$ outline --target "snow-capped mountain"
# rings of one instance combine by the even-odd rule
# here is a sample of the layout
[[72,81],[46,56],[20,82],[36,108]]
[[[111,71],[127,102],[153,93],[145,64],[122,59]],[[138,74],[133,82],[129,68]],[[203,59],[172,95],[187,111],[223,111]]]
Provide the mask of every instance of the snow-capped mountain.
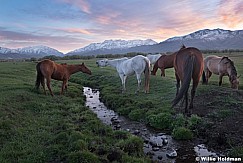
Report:
[[50,55],[63,56],[63,53],[62,53],[55,49],[45,46],[40,45],[38,46],[32,46],[21,48],[16,49],[17,52],[21,54],[30,54],[45,55]]
[[227,39],[236,37],[243,34],[243,30],[239,30],[233,31],[229,30],[217,29],[209,30],[211,29],[203,29],[205,30],[200,30],[193,33],[191,33],[187,35],[179,37],[173,37],[166,40],[166,42],[177,41],[190,40],[197,39],[201,39],[207,41],[211,41],[218,40],[218,41]]
[[124,40],[118,39],[120,40],[105,40],[104,42],[100,43],[92,43],[85,47],[77,49],[66,54],[72,55],[78,53],[86,52],[91,51],[99,50],[103,50],[108,49],[106,50],[117,49],[125,49],[133,47],[141,46],[146,45],[153,45],[158,43],[150,39],[144,40]]
[[15,58],[16,55],[16,58],[32,58],[30,57],[40,58],[49,55],[64,56],[64,54],[55,49],[45,46],[40,45],[38,46],[32,46],[21,48],[16,49],[12,49],[0,47],[0,50],[1,58],[8,58],[10,56],[11,56],[10,58]]
[[17,50],[13,49],[6,48],[0,47],[0,54],[14,53],[18,53]]

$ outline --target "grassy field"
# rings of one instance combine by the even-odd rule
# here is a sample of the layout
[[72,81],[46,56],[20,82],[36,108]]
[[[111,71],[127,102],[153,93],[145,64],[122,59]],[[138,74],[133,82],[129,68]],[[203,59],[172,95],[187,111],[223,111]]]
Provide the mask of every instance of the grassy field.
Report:
[[[212,75],[209,81],[209,85],[199,85],[196,95],[193,113],[194,115],[188,119],[183,116],[183,108],[179,104],[175,109],[171,109],[171,101],[174,99],[176,91],[175,83],[174,70],[170,69],[166,70],[166,77],[164,78],[160,77],[160,72],[158,71],[156,76],[151,76],[150,85],[150,94],[144,94],[142,90],[138,95],[135,94],[137,83],[135,76],[132,76],[128,78],[126,87],[128,91],[124,94],[121,94],[121,84],[120,79],[115,69],[110,67],[98,68],[95,64],[95,60],[88,60],[84,62],[89,66],[93,73],[93,76],[80,76],[80,78],[72,78],[71,81],[100,89],[103,102],[108,106],[120,114],[128,117],[133,120],[143,122],[157,129],[169,132],[177,139],[191,139],[194,137],[203,138],[207,140],[210,147],[218,149],[235,148],[239,151],[242,151],[243,142],[242,140],[243,128],[239,125],[243,120],[243,85],[241,81],[243,81],[243,76],[240,77],[240,86],[238,91],[230,89],[228,77],[224,77],[222,87],[218,86],[218,75]],[[229,56],[235,63],[235,65],[238,72],[238,75],[243,74],[243,55],[239,53],[233,53]],[[216,54],[221,56],[226,54]],[[242,152],[237,154],[242,156]],[[236,155],[237,152],[231,152]]]
[[61,82],[52,82],[52,87],[56,96],[52,97],[43,95],[43,90],[39,93],[33,89],[36,76],[35,67],[35,63],[27,62],[14,63],[10,62],[8,63],[0,63],[0,144],[0,163],[9,162],[83,162],[87,163],[92,162],[107,162],[113,160],[119,162],[149,162],[144,156],[142,148],[144,144],[142,140],[127,133],[119,131],[114,131],[109,127],[103,125],[89,109],[84,106],[84,97],[82,94],[82,85],[69,82],[69,91],[63,96],[58,95],[60,90]]
[[[190,139],[198,137],[203,137],[209,140],[208,145],[225,147],[233,149],[230,154],[236,156],[242,156],[243,147],[243,131],[242,127],[243,119],[243,75],[240,77],[240,91],[235,91],[230,89],[228,79],[224,76],[222,88],[217,86],[218,80],[217,76],[213,75],[207,86],[200,84],[196,92],[194,114],[191,118],[187,119],[182,115],[183,110],[179,105],[175,109],[171,109],[171,102],[175,96],[176,91],[174,73],[173,69],[166,70],[166,78],[161,78],[158,71],[157,76],[151,76],[150,89],[150,94],[144,94],[142,90],[137,96],[135,93],[137,82],[134,76],[129,77],[127,81],[127,92],[121,95],[121,83],[116,70],[110,67],[102,68],[97,67],[95,63],[96,59],[83,60],[57,61],[72,64],[84,62],[92,71],[92,75],[78,73],[71,76],[67,93],[63,96],[58,95],[60,91],[61,82],[52,81],[52,85],[53,91],[56,96],[53,97],[44,95],[42,89],[39,93],[33,89],[36,76],[35,67],[35,63],[28,62],[6,63],[0,63],[0,145],[0,162],[94,162],[103,162],[114,159],[118,162],[149,162],[144,156],[142,149],[143,144],[142,140],[125,132],[117,131],[112,131],[110,127],[105,126],[97,119],[95,115],[84,106],[84,98],[82,94],[82,85],[100,89],[103,102],[108,106],[116,111],[120,114],[129,117],[130,119],[143,122],[159,130],[171,133],[175,139]],[[234,60],[238,74],[243,74],[243,56],[242,54],[234,54],[232,53],[230,57]],[[225,137],[222,143],[218,142],[223,132]],[[210,134],[210,138],[203,134],[203,133]]]

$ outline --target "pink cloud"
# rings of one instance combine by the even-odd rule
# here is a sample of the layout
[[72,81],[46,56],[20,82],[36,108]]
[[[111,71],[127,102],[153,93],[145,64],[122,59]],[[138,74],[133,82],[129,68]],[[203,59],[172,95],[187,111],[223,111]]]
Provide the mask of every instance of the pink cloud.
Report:
[[85,0],[59,0],[61,1],[75,6],[79,8],[84,12],[90,14],[91,14],[91,8],[89,3]]
[[76,33],[87,34],[88,35],[92,33],[89,31],[90,30],[76,28],[68,28],[66,29],[62,29],[63,31],[71,33]]
[[243,3],[242,1],[238,1],[229,0],[225,1],[221,1],[221,2],[218,9],[218,14],[220,18],[221,22],[228,26],[229,28],[233,28],[243,24]]

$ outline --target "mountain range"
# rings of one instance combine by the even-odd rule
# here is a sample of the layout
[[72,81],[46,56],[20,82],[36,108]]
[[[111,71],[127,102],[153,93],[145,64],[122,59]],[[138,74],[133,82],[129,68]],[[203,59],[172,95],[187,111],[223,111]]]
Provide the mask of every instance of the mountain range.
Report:
[[40,58],[49,55],[62,56],[60,57],[64,56],[64,54],[55,49],[45,46],[39,45],[41,46],[31,46],[22,48],[12,49],[0,47],[0,58],[8,59],[12,58],[16,59],[21,58],[33,58],[31,57]]
[[[106,40],[101,43],[92,43],[89,45],[69,52],[65,55],[85,55],[112,54],[122,54],[132,52],[154,53],[167,52],[173,52],[179,49],[181,45],[196,47],[201,50],[213,50],[236,49],[243,49],[243,30],[235,30],[235,31],[219,29],[203,29],[183,36],[179,36],[170,38],[162,42],[158,43],[150,39],[144,40]],[[29,58],[34,57],[39,58],[48,55],[64,56],[64,54],[52,48],[45,46],[31,46],[33,47],[28,47],[16,49],[11,49],[0,47],[0,58]]]

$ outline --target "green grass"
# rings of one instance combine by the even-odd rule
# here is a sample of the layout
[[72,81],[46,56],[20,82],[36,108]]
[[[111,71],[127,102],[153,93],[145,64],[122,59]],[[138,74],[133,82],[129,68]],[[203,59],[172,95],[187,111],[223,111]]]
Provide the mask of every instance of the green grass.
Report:
[[[117,133],[117,131],[112,131],[110,127],[103,125],[89,109],[84,106],[84,98],[82,94],[82,85],[89,86],[100,89],[102,100],[107,106],[121,114],[126,116],[134,120],[146,123],[157,129],[162,129],[180,135],[175,129],[181,128],[188,133],[194,132],[201,120],[207,125],[202,117],[195,116],[191,119],[187,119],[182,116],[183,108],[178,111],[171,108],[171,102],[174,98],[176,92],[174,70],[170,69],[166,70],[166,78],[161,78],[158,71],[157,76],[151,76],[150,85],[150,93],[146,94],[141,90],[140,94],[135,94],[137,83],[135,76],[128,77],[125,94],[121,94],[121,83],[116,70],[110,67],[102,68],[97,67],[95,63],[96,59],[82,60],[58,61],[58,62],[77,63],[85,62],[92,72],[91,76],[81,73],[74,74],[71,78],[69,83],[68,92],[62,96],[58,95],[60,91],[61,82],[52,81],[51,85],[55,96],[53,97],[44,95],[42,90],[39,92],[35,91],[34,86],[36,76],[35,67],[35,63],[28,62],[6,63],[0,63],[0,153],[0,162],[76,162],[81,158],[85,160],[102,162],[106,161],[114,155],[121,156],[114,162],[149,162],[141,153],[141,140],[135,140],[129,133]],[[233,116],[228,109],[233,106],[239,107],[239,110],[243,108],[243,102],[231,93],[229,81],[225,76],[222,87],[217,86],[218,82],[218,76],[212,75],[207,86],[199,84],[196,94],[199,97],[207,97],[207,95],[217,93],[221,97],[215,96],[214,99],[200,101],[202,106],[212,108],[216,115],[211,118],[219,117],[222,119]],[[231,54],[231,58],[234,60],[238,74],[243,74],[243,57],[236,54]],[[240,76],[240,89],[243,90],[243,75]],[[138,153],[133,153],[127,150],[130,148],[136,148]],[[187,138],[192,138],[189,133]]]
[[[111,154],[115,150],[120,152],[121,159],[125,159],[131,162],[138,159],[147,162],[148,160],[143,156],[142,147],[134,143],[134,146],[140,151],[139,156],[127,153],[120,148],[119,144],[113,145],[122,140],[122,138],[118,136],[117,131],[113,131],[110,127],[102,124],[90,110],[84,106],[85,101],[82,92],[82,85],[77,83],[69,82],[68,92],[61,96],[59,94],[61,83],[60,81],[52,81],[51,83],[55,96],[44,95],[42,89],[39,93],[34,89],[34,85],[36,76],[35,67],[35,63],[27,62],[11,63],[0,63],[0,140],[0,162],[88,162],[99,162],[108,161],[107,156]],[[130,140],[134,138],[130,134],[126,133],[126,138]],[[77,81],[82,80],[79,74],[75,74]],[[99,150],[105,150],[101,155]],[[143,140],[137,138],[139,142]],[[129,145],[133,145],[131,141]]]

